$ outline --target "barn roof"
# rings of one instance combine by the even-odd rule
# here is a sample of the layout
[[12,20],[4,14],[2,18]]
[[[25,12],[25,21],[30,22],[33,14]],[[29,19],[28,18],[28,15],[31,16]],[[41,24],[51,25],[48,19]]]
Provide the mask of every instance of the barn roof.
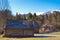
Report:
[[[30,23],[31,21],[29,22],[30,23],[29,25],[26,25],[26,23],[23,20],[7,20],[6,26],[5,29],[32,29],[36,27],[39,27],[39,26],[37,22],[34,22],[34,23],[32,22],[32,23]],[[33,25],[30,25],[31,24],[33,23]],[[28,24],[28,22],[27,23]],[[27,20],[26,20],[27,21]]]
[[33,25],[33,27],[39,27],[39,24],[36,22],[34,22]]

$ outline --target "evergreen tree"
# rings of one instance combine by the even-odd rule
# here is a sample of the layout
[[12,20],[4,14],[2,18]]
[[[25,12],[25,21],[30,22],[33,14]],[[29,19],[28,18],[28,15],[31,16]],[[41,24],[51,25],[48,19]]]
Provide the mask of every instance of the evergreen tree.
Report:
[[27,18],[29,20],[33,19],[32,18],[32,16],[31,12],[29,12]]

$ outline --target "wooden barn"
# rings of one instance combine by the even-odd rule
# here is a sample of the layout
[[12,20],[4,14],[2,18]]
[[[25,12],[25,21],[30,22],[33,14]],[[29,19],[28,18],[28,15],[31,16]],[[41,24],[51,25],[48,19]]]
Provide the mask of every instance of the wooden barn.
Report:
[[39,31],[40,27],[38,23],[34,21],[33,24],[34,29],[34,33],[39,33]]
[[[39,26],[37,22],[34,22],[34,23],[31,21],[24,20],[26,21],[20,20],[7,20],[7,22],[4,32],[4,36],[15,36],[13,37],[18,36],[20,37],[25,36],[34,36],[35,29],[38,28],[39,28]],[[26,25],[28,24],[33,24],[31,25]],[[31,22],[33,23],[30,23]]]

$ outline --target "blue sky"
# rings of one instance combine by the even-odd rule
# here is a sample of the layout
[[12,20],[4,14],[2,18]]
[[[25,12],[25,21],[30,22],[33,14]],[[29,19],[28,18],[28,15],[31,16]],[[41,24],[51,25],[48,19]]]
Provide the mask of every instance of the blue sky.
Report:
[[38,12],[45,12],[53,10],[60,10],[60,0],[9,0],[9,3],[12,11],[15,16],[16,12],[18,12],[22,14],[24,13],[33,12],[37,12],[37,14],[41,14]]

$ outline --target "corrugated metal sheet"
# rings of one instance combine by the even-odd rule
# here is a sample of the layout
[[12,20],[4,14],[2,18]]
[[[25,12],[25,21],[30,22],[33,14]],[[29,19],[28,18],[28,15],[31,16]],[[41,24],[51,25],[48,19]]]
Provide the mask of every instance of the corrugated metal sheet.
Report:
[[[32,29],[36,27],[40,27],[39,26],[37,22],[32,23],[34,24],[30,23],[31,24],[33,25],[26,25],[26,23],[22,20],[7,20],[6,28],[4,29]],[[28,24],[27,20],[26,21]]]

